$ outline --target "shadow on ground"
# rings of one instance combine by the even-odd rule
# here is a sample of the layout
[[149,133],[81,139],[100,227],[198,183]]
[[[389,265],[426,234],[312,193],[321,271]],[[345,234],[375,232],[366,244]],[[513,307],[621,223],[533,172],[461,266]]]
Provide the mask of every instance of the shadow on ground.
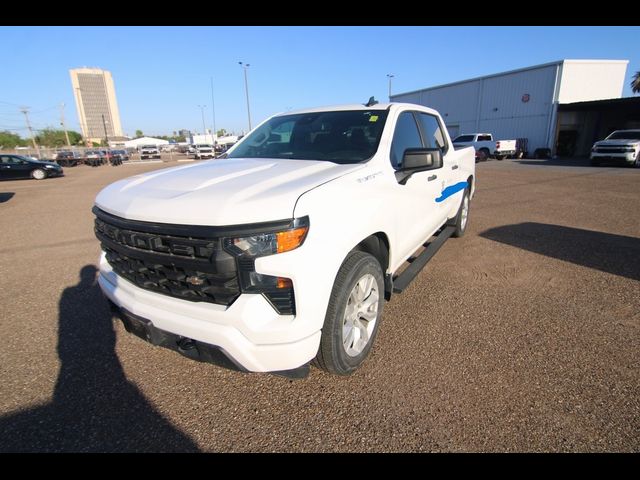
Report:
[[481,233],[482,237],[554,258],[636,280],[640,280],[640,238],[631,237],[563,226],[528,222],[519,224],[501,226],[493,228]]
[[96,283],[96,268],[90,264],[81,269],[79,284],[64,290],[59,303],[59,329],[58,350],[61,366],[51,403],[0,417],[0,452],[185,452],[198,451],[196,444],[173,426],[149,403],[136,386],[127,380],[115,351],[116,338],[110,311]]
[[14,192],[0,192],[0,203],[3,203],[9,201],[15,195]]
[[526,165],[551,166],[585,167],[590,167],[596,169],[602,167],[618,167],[625,168],[624,164],[618,161],[601,161],[600,166],[592,166],[588,157],[559,157],[557,158],[545,159],[533,159],[511,160],[515,163]]

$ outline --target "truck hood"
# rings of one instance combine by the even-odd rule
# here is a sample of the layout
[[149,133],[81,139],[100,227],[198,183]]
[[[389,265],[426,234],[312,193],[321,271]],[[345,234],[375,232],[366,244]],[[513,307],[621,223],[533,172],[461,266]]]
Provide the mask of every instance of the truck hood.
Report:
[[631,139],[613,139],[611,140],[607,140],[599,141],[594,144],[594,147],[616,147],[629,145],[638,146],[640,142],[639,140]]
[[164,223],[219,226],[261,222],[291,218],[297,199],[308,190],[358,169],[364,168],[363,164],[340,165],[324,161],[234,158],[207,162],[156,171],[128,178],[109,185],[97,195],[96,204],[99,208],[111,214],[129,219]]

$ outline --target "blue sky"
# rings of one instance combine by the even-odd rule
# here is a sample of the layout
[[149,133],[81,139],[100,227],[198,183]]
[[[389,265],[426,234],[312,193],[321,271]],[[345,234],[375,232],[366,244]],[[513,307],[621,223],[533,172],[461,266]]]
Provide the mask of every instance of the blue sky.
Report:
[[64,102],[68,128],[80,131],[68,69],[86,66],[103,68],[113,73],[124,132],[131,135],[139,128],[146,134],[169,134],[178,129],[202,130],[201,104],[206,104],[205,120],[207,129],[212,125],[210,77],[214,78],[216,127],[238,132],[248,128],[243,73],[238,61],[249,63],[248,75],[252,125],[277,112],[306,107],[344,103],[363,103],[372,95],[382,102],[388,99],[388,73],[393,73],[392,92],[397,93],[562,59],[629,59],[623,96],[632,96],[629,85],[632,74],[640,69],[640,27],[463,27],[0,27],[2,49],[5,53],[5,72],[0,78],[0,130],[9,129],[26,136],[23,117],[18,110],[19,105],[30,106],[33,128],[59,127],[59,103]]

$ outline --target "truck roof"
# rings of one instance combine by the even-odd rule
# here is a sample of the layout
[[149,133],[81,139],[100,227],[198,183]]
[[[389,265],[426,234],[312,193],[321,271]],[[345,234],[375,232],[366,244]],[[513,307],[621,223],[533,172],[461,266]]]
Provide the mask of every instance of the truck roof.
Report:
[[427,110],[436,111],[428,107],[421,105],[409,103],[393,102],[389,103],[379,103],[369,107],[362,104],[344,104],[334,105],[312,108],[294,110],[286,112],[282,112],[280,115],[288,114],[311,113],[327,111],[347,111],[360,110],[364,111],[379,110],[386,110],[393,106],[425,109]]

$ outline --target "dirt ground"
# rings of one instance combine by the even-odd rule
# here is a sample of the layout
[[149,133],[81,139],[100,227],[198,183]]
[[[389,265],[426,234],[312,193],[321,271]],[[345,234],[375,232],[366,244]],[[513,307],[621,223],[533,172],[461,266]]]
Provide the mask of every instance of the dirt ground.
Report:
[[93,233],[92,201],[99,190],[116,179],[178,163],[68,168],[64,178],[0,182],[0,196],[0,451],[374,451],[445,451],[635,451],[640,448],[640,169],[587,166],[579,162],[507,160],[477,164],[477,193],[471,207],[469,230],[462,239],[450,239],[410,286],[386,305],[374,351],[363,367],[350,377],[334,377],[313,368],[305,380],[292,380],[268,374],[246,374],[192,361],[127,334],[119,322],[113,322],[107,306],[93,280],[100,249]]

